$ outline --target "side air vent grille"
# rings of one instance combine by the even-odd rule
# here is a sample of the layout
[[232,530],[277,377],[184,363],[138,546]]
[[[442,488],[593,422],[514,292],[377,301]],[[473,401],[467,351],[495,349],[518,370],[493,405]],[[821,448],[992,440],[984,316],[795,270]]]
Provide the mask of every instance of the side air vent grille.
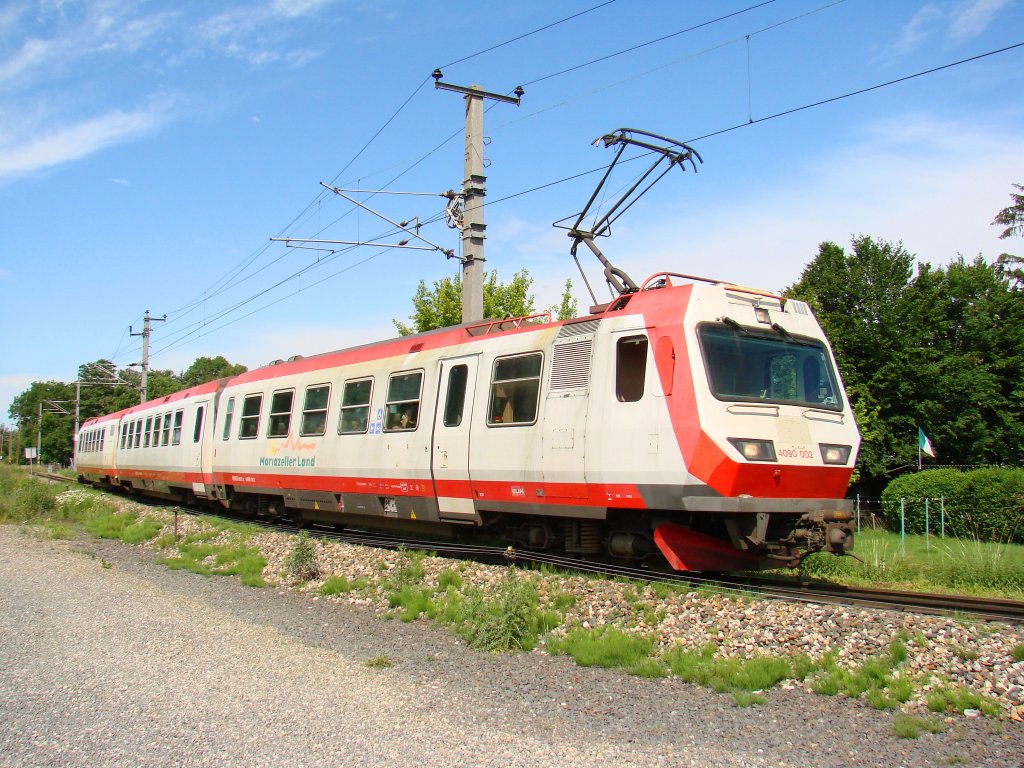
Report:
[[593,334],[596,330],[600,322],[599,318],[565,325],[561,329],[556,339],[561,339],[574,336],[578,336],[588,334]]
[[788,299],[786,303],[787,312],[788,311],[794,314],[809,315],[811,314],[808,304],[802,301],[792,299]]
[[555,344],[553,351],[551,382],[551,390],[565,390],[586,388],[589,383],[593,337]]

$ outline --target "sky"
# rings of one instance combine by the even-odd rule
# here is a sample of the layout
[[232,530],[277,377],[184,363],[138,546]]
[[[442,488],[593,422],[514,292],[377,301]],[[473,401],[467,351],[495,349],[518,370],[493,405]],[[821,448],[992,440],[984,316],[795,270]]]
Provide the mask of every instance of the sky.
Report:
[[[616,223],[600,249],[638,282],[658,271],[684,272],[777,291],[795,282],[825,240],[846,246],[857,234],[901,242],[921,263],[1021,251],[1019,242],[1001,241],[991,221],[1024,177],[1024,47],[985,55],[1024,42],[1023,0],[569,0],[439,5],[400,0],[274,0],[243,3],[119,0],[4,0],[0,7],[0,298],[6,323],[0,358],[0,423],[7,422],[10,400],[36,380],[74,381],[80,364],[103,358],[124,366],[141,361],[142,315],[168,318],[153,324],[150,366],[182,372],[199,356],[221,356],[252,368],[296,354],[313,354],[395,336],[392,319],[407,320],[418,281],[432,282],[457,273],[459,263],[434,250],[312,244],[292,248],[270,238],[398,243],[392,225],[321,186],[340,187],[392,221],[419,221],[429,243],[458,251],[458,233],[444,224],[444,191],[462,187],[464,104],[459,94],[434,89],[431,71],[441,67],[445,82],[506,94],[523,85],[522,104],[489,103],[486,110],[486,266],[504,280],[527,268],[538,309],[556,305],[568,278],[582,310],[592,303],[555,221],[579,213],[614,152],[591,142],[621,127],[638,128],[691,144],[703,158],[697,173],[672,171]],[[617,168],[604,203],[647,166],[641,158]],[[600,302],[608,299],[595,260],[581,248],[581,261]],[[368,190],[421,193],[414,195],[369,194]]]

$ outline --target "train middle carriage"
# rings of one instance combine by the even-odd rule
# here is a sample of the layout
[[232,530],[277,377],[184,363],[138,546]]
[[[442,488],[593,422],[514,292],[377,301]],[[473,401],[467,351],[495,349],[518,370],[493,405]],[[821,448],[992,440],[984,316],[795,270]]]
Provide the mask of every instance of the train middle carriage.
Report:
[[[205,498],[211,483],[213,416],[217,393],[226,379],[202,385],[150,401],[107,416],[83,422],[76,454],[76,466],[79,476],[87,481],[136,493],[181,502]],[[101,429],[105,432],[106,449],[98,454],[89,453],[88,434]]]
[[286,515],[335,524],[488,528],[525,546],[665,561],[679,570],[728,570],[794,564],[806,551],[846,552],[852,545],[848,503],[843,500],[859,445],[857,429],[823,333],[805,304],[728,284],[689,282],[667,273],[589,316],[559,323],[542,316],[455,327],[265,367],[231,378],[209,401],[217,406],[196,487],[225,506],[251,514]]

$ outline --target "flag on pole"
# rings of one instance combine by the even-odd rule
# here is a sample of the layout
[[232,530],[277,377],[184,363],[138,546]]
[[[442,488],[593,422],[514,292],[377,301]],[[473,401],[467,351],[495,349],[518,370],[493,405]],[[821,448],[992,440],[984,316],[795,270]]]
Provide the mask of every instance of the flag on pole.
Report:
[[934,449],[929,439],[919,426],[918,433],[919,431],[919,450],[933,458],[935,457]]

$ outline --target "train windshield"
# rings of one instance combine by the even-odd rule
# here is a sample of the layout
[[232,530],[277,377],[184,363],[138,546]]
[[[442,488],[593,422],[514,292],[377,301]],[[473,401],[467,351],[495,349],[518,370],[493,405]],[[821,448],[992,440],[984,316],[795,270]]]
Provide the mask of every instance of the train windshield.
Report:
[[729,401],[751,401],[798,405],[831,410],[841,410],[843,405],[832,363],[825,347],[820,341],[791,335],[784,331],[748,328],[733,324],[728,325],[704,324],[698,331],[711,389],[717,399]]

